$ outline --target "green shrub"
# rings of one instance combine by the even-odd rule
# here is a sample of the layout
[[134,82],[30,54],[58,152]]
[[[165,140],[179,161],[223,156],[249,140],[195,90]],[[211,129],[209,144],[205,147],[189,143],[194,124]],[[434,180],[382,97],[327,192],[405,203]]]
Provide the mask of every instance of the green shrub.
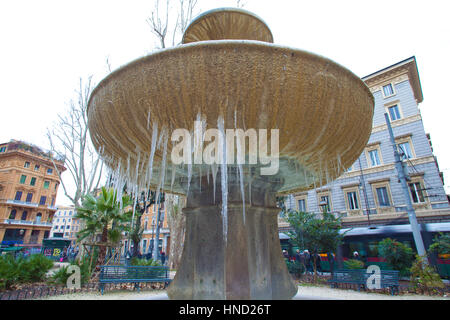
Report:
[[347,269],[364,269],[364,262],[356,259],[350,259],[345,261],[344,262],[344,268]]
[[[80,274],[81,280],[80,278],[81,285],[85,284],[86,283],[90,280],[89,263],[89,258],[88,260],[87,258],[80,261],[77,261],[71,262],[70,266],[71,265],[75,265],[79,267],[80,269]],[[60,284],[62,285],[66,285],[67,283],[68,278],[73,274],[73,270],[71,273],[67,273],[69,266],[62,266],[58,271],[54,273],[50,281],[52,283]]]
[[437,290],[435,288],[444,288],[444,284],[438,273],[435,271],[433,267],[424,262],[424,258],[416,254],[416,259],[412,266],[410,270],[411,274],[410,281],[414,289],[417,289],[428,292]]
[[18,281],[19,275],[19,269],[17,268],[17,264],[15,259],[13,255],[9,254],[0,256],[0,290],[7,290],[11,289],[12,285]]
[[38,282],[44,280],[46,274],[53,266],[53,261],[41,254],[34,254],[26,258],[19,258],[18,260],[20,272],[20,277],[19,282]]
[[53,264],[52,260],[40,254],[35,254],[28,257],[18,257],[16,258],[12,255],[0,256],[0,289],[11,289],[14,284],[38,282],[44,280],[47,272],[52,268]]
[[411,266],[414,259],[414,254],[412,248],[394,239],[384,238],[378,245],[378,249],[379,253],[394,270],[398,270],[400,276],[405,276],[409,274],[409,270]]
[[286,262],[289,273],[293,274],[295,277],[300,278],[305,271],[305,268],[303,264],[297,261],[291,261],[293,262],[287,261]]
[[130,260],[130,265],[135,266],[162,266],[162,265],[159,260],[149,259],[140,259],[136,257],[135,257]]

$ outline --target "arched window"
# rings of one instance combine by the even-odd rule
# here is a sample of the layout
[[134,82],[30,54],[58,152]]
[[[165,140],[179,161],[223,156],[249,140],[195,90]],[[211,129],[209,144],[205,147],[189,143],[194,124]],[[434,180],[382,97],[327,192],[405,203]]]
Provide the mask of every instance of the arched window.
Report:
[[11,210],[11,212],[9,218],[10,219],[14,220],[15,219],[16,213],[17,212],[16,209],[15,209]]
[[27,211],[23,211],[22,215],[21,220],[26,220],[27,218]]
[[39,223],[41,221],[42,215],[40,212],[38,214],[37,212],[36,218],[36,222]]

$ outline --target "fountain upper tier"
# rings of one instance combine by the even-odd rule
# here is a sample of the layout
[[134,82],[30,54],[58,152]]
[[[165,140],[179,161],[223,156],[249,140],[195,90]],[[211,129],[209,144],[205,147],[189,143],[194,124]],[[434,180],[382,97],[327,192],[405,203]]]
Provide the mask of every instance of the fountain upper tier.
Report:
[[[159,134],[164,127],[168,133],[162,140],[167,141],[167,162],[164,189],[171,190],[171,174],[170,153],[173,147],[169,136],[174,129],[184,128],[192,131],[199,113],[206,122],[208,128],[217,128],[218,117],[224,117],[224,129],[279,129],[280,170],[278,176],[286,182],[279,190],[285,192],[308,189],[312,186],[329,182],[337,177],[358,158],[370,137],[374,103],[373,96],[365,84],[354,74],[329,59],[304,51],[255,40],[215,40],[195,42],[160,51],[134,61],[110,74],[92,92],[88,106],[89,127],[93,143],[110,167],[117,168],[120,161],[122,170],[127,167],[137,182],[142,184],[151,157],[152,129],[157,126]],[[154,156],[152,185],[157,184],[163,152],[162,143]],[[176,169],[176,177],[191,176],[187,165]],[[176,183],[173,192],[186,193],[185,188]],[[194,21],[186,32],[201,24]]]

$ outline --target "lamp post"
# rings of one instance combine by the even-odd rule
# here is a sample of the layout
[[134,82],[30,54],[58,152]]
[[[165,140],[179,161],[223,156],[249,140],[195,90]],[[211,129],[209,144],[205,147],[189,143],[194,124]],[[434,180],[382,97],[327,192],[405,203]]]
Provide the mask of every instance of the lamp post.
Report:
[[153,255],[154,239],[154,235],[155,221],[154,217],[153,217],[151,225],[152,225],[152,237],[150,245],[150,256],[152,259]]

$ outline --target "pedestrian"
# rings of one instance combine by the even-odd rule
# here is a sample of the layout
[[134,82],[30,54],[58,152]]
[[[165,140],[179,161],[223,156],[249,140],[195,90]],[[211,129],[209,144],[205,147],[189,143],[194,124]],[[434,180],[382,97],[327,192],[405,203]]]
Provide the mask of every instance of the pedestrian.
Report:
[[360,260],[361,260],[361,259],[358,252],[356,251],[354,251],[353,254],[353,259]]
[[328,262],[329,262],[330,271],[333,275],[334,270],[334,266],[335,256],[332,252],[328,252],[327,255]]
[[295,261],[298,261],[296,262],[301,263],[301,256],[300,251],[301,250],[297,249],[295,255]]
[[303,255],[304,255],[304,259],[307,272],[312,272],[311,261],[311,256],[308,250],[304,250]]
[[166,259],[165,252],[163,251],[161,251],[161,261],[163,266],[165,263],[165,257]]

